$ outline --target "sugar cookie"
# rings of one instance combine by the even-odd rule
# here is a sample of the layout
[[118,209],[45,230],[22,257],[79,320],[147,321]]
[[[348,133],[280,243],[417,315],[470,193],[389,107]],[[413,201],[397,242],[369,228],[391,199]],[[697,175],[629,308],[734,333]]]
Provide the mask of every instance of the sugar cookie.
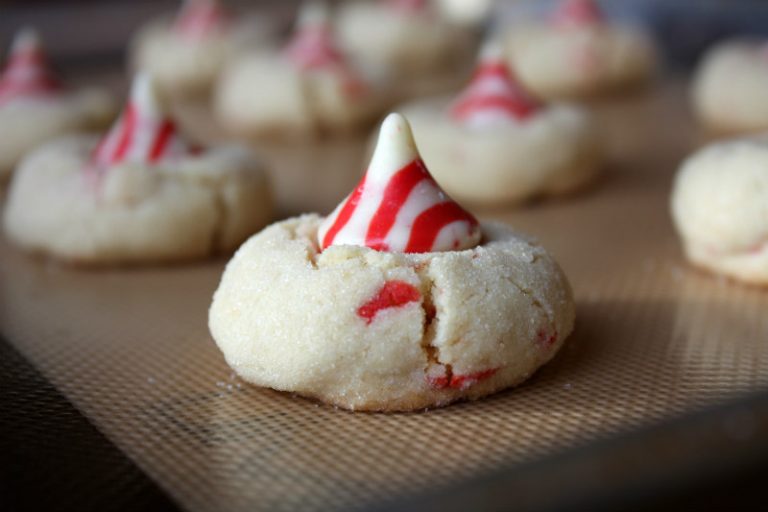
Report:
[[161,19],[150,22],[139,31],[134,38],[131,50],[133,68],[150,74],[157,83],[158,92],[167,99],[181,97],[189,98],[204,97],[209,93],[216,79],[227,63],[243,52],[263,45],[271,36],[271,30],[262,19],[250,17],[235,17],[224,8],[219,0],[184,0],[182,8],[173,20]]
[[632,86],[647,80],[653,69],[655,60],[653,48],[647,36],[636,30],[611,23],[604,18],[593,0],[564,0],[548,24],[536,24],[511,30],[508,40],[508,48],[513,66],[518,72],[525,86],[539,97],[551,99],[579,96],[597,95]]
[[243,57],[229,67],[219,81],[215,105],[220,122],[233,134],[250,138],[277,135],[313,134],[351,130],[373,121],[385,105],[380,91],[349,63],[334,41],[328,11],[322,4],[310,3],[301,11],[294,36],[285,49],[278,54],[263,52]]
[[259,385],[313,397],[344,408],[360,410],[405,411],[445,405],[458,399],[475,399],[520,383],[553,357],[573,328],[574,306],[568,282],[553,259],[538,245],[499,223],[481,224],[440,190],[418,155],[406,120],[394,113],[384,121],[379,142],[365,177],[351,194],[325,220],[312,214],[276,223],[245,242],[227,266],[209,312],[210,330],[229,364],[241,377]]
[[448,193],[460,200],[475,203],[519,202],[539,195],[553,195],[571,192],[593,179],[599,169],[601,160],[598,141],[591,116],[581,107],[563,104],[545,105],[531,98],[522,88],[505,62],[498,45],[491,43],[484,48],[475,74],[466,90],[455,100],[440,98],[416,101],[401,108],[411,122],[418,144],[435,177]]
[[768,129],[768,98],[765,93],[768,89],[768,43],[742,40],[733,40],[719,44],[707,53],[693,81],[692,96],[694,111],[703,123],[718,131],[741,132],[752,132]]
[[697,152],[687,159],[676,176],[672,197],[672,214],[689,260],[699,266],[747,282],[768,285],[768,138],[735,140],[714,144]]
[[139,74],[134,82],[130,99],[120,119],[102,141],[86,135],[58,139],[43,146],[25,158],[11,184],[4,219],[6,233],[14,243],[28,250],[42,252],[66,260],[85,263],[120,263],[155,262],[201,258],[216,252],[231,250],[267,222],[270,216],[270,196],[262,166],[243,150],[226,148],[202,151],[190,146],[176,131],[174,122],[165,116],[154,95],[150,78]]
[[5,68],[0,76],[0,171],[0,185],[9,178],[14,168],[25,154],[47,140],[71,132],[102,127],[109,123],[115,111],[112,98],[105,92],[93,89],[67,91],[50,69],[45,53],[37,33],[29,29],[24,29],[17,34],[12,45]]

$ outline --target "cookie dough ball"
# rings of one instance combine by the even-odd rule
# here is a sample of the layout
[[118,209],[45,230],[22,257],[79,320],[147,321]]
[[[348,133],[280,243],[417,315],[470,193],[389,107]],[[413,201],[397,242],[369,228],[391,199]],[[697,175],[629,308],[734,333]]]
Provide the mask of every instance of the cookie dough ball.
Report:
[[244,20],[230,15],[220,4],[219,0],[185,0],[183,7],[174,20],[161,19],[149,23],[137,33],[132,44],[131,54],[134,68],[152,75],[162,96],[167,99],[179,96],[191,98],[207,95],[226,64],[241,53],[265,43],[271,31],[262,20],[250,17]]
[[0,76],[0,131],[3,135],[0,139],[0,184],[9,179],[13,170],[25,154],[46,141],[61,135],[78,131],[101,128],[109,123],[115,112],[114,102],[110,95],[103,91],[95,89],[72,91],[65,90],[50,70],[40,41],[36,33],[28,29],[20,32],[15,39],[5,68]]
[[735,140],[716,144],[699,151],[686,160],[676,177],[672,198],[672,214],[689,260],[696,265],[749,283],[768,284],[768,139],[758,138]]
[[627,88],[647,81],[653,70],[655,59],[653,46],[647,36],[634,29],[613,24],[604,19],[592,0],[566,0],[549,24],[533,25],[510,32],[507,46],[511,61],[525,86],[540,98],[553,99],[599,95]]
[[562,104],[544,105],[537,102],[525,93],[505,64],[498,46],[491,44],[484,49],[478,68],[470,85],[456,100],[445,98],[418,101],[404,106],[402,110],[412,123],[418,144],[436,179],[451,196],[470,203],[513,203],[543,195],[557,195],[571,192],[590,182],[600,170],[601,154],[592,118],[586,110],[578,106]]
[[555,354],[574,326],[574,305],[568,283],[554,260],[539,246],[500,224],[479,224],[475,218],[444,194],[419,158],[407,121],[393,113],[384,121],[379,141],[365,176],[352,193],[325,219],[311,214],[274,224],[245,243],[227,266],[209,312],[209,327],[226,360],[242,378],[266,387],[299,393],[345,408],[359,410],[405,411],[445,405],[456,400],[478,398],[522,382]]
[[338,31],[341,44],[355,60],[375,68],[397,79],[411,80],[415,77],[431,75],[453,69],[468,57],[472,39],[466,29],[448,20],[427,0],[386,0],[375,2],[350,2],[339,11]]
[[764,130],[768,129],[768,98],[765,93],[768,89],[768,44],[752,41],[736,40],[719,44],[707,53],[693,81],[692,96],[694,110],[699,119],[707,126],[717,131],[744,132]]
[[281,54],[262,52],[242,57],[227,69],[219,81],[215,101],[216,113],[223,126],[233,134],[248,138],[258,138],[271,135],[313,134],[353,130],[373,121],[381,112],[385,104],[382,93],[349,64],[334,44],[327,12],[320,4],[309,4],[301,13],[295,37]]
[[67,261],[96,264],[176,261],[200,258],[234,249],[248,236],[268,222],[270,215],[270,195],[263,168],[248,152],[232,148],[214,149],[202,152],[188,146],[176,133],[172,121],[162,117],[148,98],[149,80],[141,75],[134,84],[131,102],[120,120],[104,140],[84,135],[55,140],[34,151],[21,164],[9,190],[4,219],[5,232],[14,243],[27,250],[45,253]]

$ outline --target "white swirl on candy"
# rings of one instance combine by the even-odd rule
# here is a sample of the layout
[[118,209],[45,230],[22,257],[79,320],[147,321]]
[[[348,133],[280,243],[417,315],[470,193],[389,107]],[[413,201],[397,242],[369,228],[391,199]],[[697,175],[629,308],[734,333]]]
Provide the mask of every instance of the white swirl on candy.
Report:
[[366,174],[353,192],[325,219],[317,233],[322,250],[333,245],[360,245],[383,251],[416,253],[439,251],[462,250],[476,246],[482,236],[476,219],[445,194],[434,180],[420,158],[407,120],[399,114],[390,114],[382,124],[377,146]]

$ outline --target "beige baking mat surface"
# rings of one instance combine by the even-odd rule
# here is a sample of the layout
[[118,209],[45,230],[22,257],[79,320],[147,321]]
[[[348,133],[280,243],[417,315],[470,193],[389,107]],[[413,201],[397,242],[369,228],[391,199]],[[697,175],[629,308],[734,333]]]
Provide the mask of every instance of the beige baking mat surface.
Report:
[[[286,394],[255,388],[232,376],[205,327],[208,306],[222,269],[223,261],[172,268],[85,271],[27,258],[3,244],[0,248],[0,326],[5,336],[117,445],[189,511],[325,509],[361,505],[521,461],[687,411],[765,386],[768,380],[768,293],[694,271],[684,264],[668,217],[668,190],[674,169],[697,137],[685,110],[681,85],[670,84],[652,94],[601,105],[602,118],[612,124],[607,136],[614,150],[623,154],[600,184],[587,193],[559,202],[533,205],[517,212],[489,212],[482,216],[501,218],[539,237],[556,254],[573,283],[578,303],[577,329],[560,354],[525,385],[487,399],[423,413],[393,415],[349,413]],[[351,174],[337,188],[345,191],[357,178]],[[327,197],[325,203],[329,209],[339,197]]]

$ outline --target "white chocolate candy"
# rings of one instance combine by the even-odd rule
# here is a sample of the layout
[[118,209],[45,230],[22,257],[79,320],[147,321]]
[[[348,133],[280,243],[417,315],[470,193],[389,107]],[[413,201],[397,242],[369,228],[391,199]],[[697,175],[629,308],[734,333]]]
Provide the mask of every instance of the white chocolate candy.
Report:
[[537,101],[528,95],[515,78],[506,63],[500,45],[495,42],[488,42],[481,52],[477,69],[473,78],[469,85],[452,106],[451,111],[452,116],[466,126],[477,128],[486,128],[502,124],[517,123],[536,113],[540,107]]
[[8,57],[8,61],[5,68],[0,76],[0,105],[19,99],[30,98],[37,99],[49,97],[62,91],[61,85],[50,70],[39,36],[33,29],[22,29],[15,37]]
[[153,163],[168,158],[177,158],[191,153],[191,147],[178,135],[175,123],[163,110],[158,101],[152,80],[147,74],[139,73],[134,79],[129,99],[122,115],[98,146],[93,157],[93,163],[100,168],[111,166],[126,161],[136,163]]
[[377,250],[409,253],[460,250],[476,247],[482,235],[476,219],[447,196],[432,178],[419,155],[407,120],[399,114],[390,114],[382,124],[377,146],[366,175],[356,188],[321,225],[318,234],[321,247],[326,248],[332,245],[354,245],[370,247]]

